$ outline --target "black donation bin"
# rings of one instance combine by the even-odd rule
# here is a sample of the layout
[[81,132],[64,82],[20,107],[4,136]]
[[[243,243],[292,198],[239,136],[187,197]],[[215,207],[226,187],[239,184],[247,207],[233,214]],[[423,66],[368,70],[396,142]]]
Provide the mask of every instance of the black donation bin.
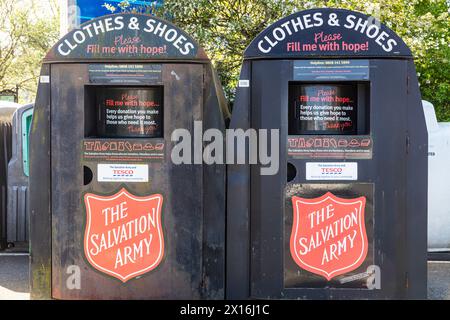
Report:
[[34,104],[29,104],[18,108],[13,117],[12,124],[12,152],[11,159],[8,164],[7,211],[7,237],[8,243],[19,247],[28,247],[29,233],[28,200],[29,166],[29,136],[33,112]]
[[266,29],[246,48],[231,124],[234,129],[279,129],[279,171],[272,175],[261,174],[261,165],[230,165],[228,172],[227,250],[227,296],[232,299],[263,298],[298,299],[349,299],[426,298],[427,200],[427,134],[416,73],[411,51],[397,35],[375,19],[357,12],[337,9],[314,9],[297,13],[282,19]]
[[137,14],[120,14],[102,17],[88,22],[61,39],[48,54],[43,63],[32,125],[30,158],[31,282],[32,298],[87,299],[219,299],[224,297],[225,183],[225,169],[223,165],[204,165],[176,164],[170,159],[175,145],[171,134],[177,129],[192,134],[196,122],[202,123],[203,129],[216,128],[223,131],[226,105],[222,90],[211,64],[205,53],[191,37],[170,23],[153,16]]

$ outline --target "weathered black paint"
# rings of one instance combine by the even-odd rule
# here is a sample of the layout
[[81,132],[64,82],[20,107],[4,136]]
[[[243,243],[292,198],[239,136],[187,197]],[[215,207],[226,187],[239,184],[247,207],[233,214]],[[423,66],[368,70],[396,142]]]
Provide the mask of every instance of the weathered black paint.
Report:
[[[246,51],[241,73],[240,80],[250,80],[250,87],[238,87],[230,128],[280,129],[280,172],[273,176],[260,176],[260,165],[232,165],[228,167],[227,206],[227,299],[267,298],[286,299],[387,299],[391,298],[406,299],[426,298],[426,246],[427,200],[426,196],[427,176],[427,135],[416,74],[410,51],[398,37],[384,26],[381,27],[394,39],[398,39],[399,51],[388,54],[375,48],[363,54],[353,54],[338,52],[331,54],[317,54],[287,53],[278,47],[267,54],[257,52],[257,43],[276,27],[295,17],[309,13],[322,12],[324,16],[336,11],[341,16],[350,14],[367,19],[363,14],[343,10],[329,9],[316,9],[298,13],[281,20],[265,30],[252,43]],[[286,268],[285,259],[291,264],[289,250],[285,253],[285,244],[291,231],[285,231],[285,187],[292,185],[298,186],[296,196],[308,196],[306,191],[328,182],[331,190],[358,195],[358,184],[368,184],[373,186],[373,198],[374,222],[372,250],[374,263],[381,268],[381,290],[360,289],[356,287],[343,289],[318,286],[287,288],[284,282]],[[357,134],[372,139],[370,156],[353,159],[345,153],[337,157],[295,157],[287,154],[288,129],[289,83],[295,80],[293,70],[296,59],[356,59],[363,56],[369,61],[368,78],[358,82],[368,84],[366,92],[370,92],[367,131]],[[358,162],[358,180],[353,182],[331,181],[307,181],[305,175],[306,162]],[[345,39],[356,39],[352,32],[339,29],[325,27],[300,33],[298,40],[311,38],[310,31],[341,32]],[[318,79],[310,82],[319,83],[328,79]],[[288,182],[288,165],[290,169],[289,176],[293,180]],[[346,83],[344,78],[337,83]],[[316,275],[310,274],[311,281]],[[309,136],[289,136],[293,138]]]
[[[214,70],[202,49],[195,43],[196,55],[136,56],[95,57],[76,53],[66,58],[56,55],[57,44],[48,54],[43,66],[42,75],[50,76],[50,83],[40,83],[32,127],[30,193],[32,227],[30,235],[31,249],[32,299],[55,299],[220,299],[225,295],[225,167],[221,165],[210,166],[200,165],[173,165],[170,155],[173,147],[171,136],[173,129],[183,128],[193,133],[194,121],[203,121],[203,130],[211,128],[225,129],[224,119],[227,115],[225,100]],[[154,161],[137,161],[149,165],[149,183],[125,183],[126,189],[137,195],[160,194],[164,195],[163,214],[163,223],[165,242],[165,257],[157,269],[124,283],[94,269],[84,255],[83,240],[86,217],[83,204],[83,196],[86,192],[107,195],[112,194],[121,188],[124,183],[97,182],[97,164],[112,162],[87,158],[83,154],[83,142],[101,138],[95,129],[96,117],[90,94],[105,85],[115,86],[109,82],[103,83],[89,77],[89,66],[96,63],[157,64],[161,66],[161,75],[138,85],[139,87],[164,85],[164,101],[163,132],[160,138],[135,138],[127,140],[154,143],[164,143],[164,157]],[[81,268],[81,290],[69,290],[66,285],[67,269],[71,264]],[[139,21],[149,19],[160,20],[156,17],[124,14],[123,19],[139,16]],[[142,34],[143,43],[150,46],[161,44]],[[83,171],[92,172],[92,182],[83,178]],[[136,85],[121,81],[119,87]],[[103,39],[91,39],[95,43]],[[108,39],[112,39],[115,34],[110,34]]]
[[[36,99],[30,136],[30,155],[29,204],[30,226],[30,287],[32,299],[51,299],[51,261],[52,263],[51,250],[52,219],[51,208],[51,163],[50,159],[51,151],[50,104],[50,96],[51,92],[49,83],[40,83],[38,87],[38,95]],[[51,67],[47,64],[43,64],[41,71],[41,75],[49,75]]]

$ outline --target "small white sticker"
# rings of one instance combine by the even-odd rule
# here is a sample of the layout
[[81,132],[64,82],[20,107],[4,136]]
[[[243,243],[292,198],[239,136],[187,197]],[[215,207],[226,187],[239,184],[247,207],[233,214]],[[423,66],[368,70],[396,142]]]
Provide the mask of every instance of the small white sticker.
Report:
[[358,163],[353,162],[351,163],[347,162],[331,163],[319,163],[316,162],[312,163],[306,163],[306,180],[351,180],[353,181],[358,180]]
[[117,164],[98,164],[98,181],[101,182],[148,182],[148,165]]
[[44,76],[40,76],[40,83],[50,83],[50,76],[46,75],[42,75]]
[[248,80],[239,80],[239,82],[238,86],[241,87],[249,87],[250,85],[250,81]]

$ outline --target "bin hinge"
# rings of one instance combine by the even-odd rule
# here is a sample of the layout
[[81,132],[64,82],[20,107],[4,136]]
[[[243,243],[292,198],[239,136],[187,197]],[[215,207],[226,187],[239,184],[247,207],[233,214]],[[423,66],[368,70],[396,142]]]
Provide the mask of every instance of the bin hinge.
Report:
[[205,80],[206,82],[205,78],[206,80],[205,72],[203,72],[202,87],[203,91],[204,90],[206,86],[205,85]]
[[408,134],[406,137],[406,154],[409,154],[410,146],[410,138]]
[[408,95],[410,92],[409,88],[410,86],[410,76],[407,76],[406,79],[406,89]]
[[406,272],[405,275],[405,288],[408,289],[409,287],[409,281],[408,272]]

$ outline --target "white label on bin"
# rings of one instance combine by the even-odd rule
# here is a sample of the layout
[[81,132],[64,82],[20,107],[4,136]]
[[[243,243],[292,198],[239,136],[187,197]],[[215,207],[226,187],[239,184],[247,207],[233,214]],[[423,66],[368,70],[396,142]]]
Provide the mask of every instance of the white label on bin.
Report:
[[250,85],[250,81],[248,80],[239,80],[238,86],[241,87],[249,87]]
[[101,182],[148,182],[148,165],[117,164],[98,164],[98,181]]
[[310,163],[306,163],[306,180],[358,180],[358,163],[352,162],[353,163],[346,162],[332,163],[318,162]]
[[50,76],[46,75],[42,75],[44,76],[40,76],[40,83],[50,83]]

